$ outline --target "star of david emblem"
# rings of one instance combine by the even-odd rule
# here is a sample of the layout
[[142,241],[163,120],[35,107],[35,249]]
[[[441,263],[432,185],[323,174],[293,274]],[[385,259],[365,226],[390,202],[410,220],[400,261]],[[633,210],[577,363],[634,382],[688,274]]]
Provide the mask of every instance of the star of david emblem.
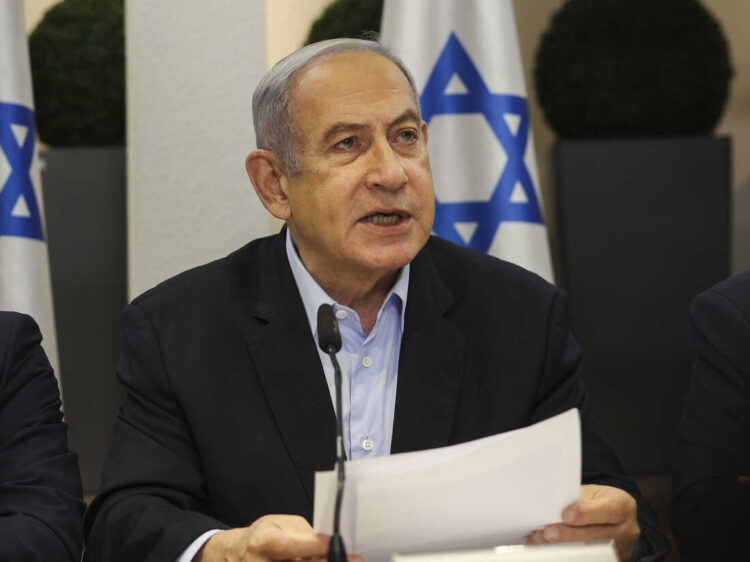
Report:
[[41,216],[30,174],[34,153],[35,141],[34,112],[27,107],[20,105],[0,102],[0,236],[13,236],[44,240]]
[[[437,115],[454,114],[481,114],[489,125],[496,138],[506,153],[507,161],[489,199],[485,201],[442,202],[437,198],[433,231],[439,236],[486,253],[490,247],[502,221],[513,221],[543,224],[542,214],[529,172],[524,161],[528,137],[529,125],[526,99],[516,96],[491,93],[473,62],[455,34],[451,33],[420,96],[423,119],[429,124],[430,120]],[[462,91],[457,93],[447,93],[449,85],[457,76],[463,85]],[[466,224],[476,225],[467,242],[461,234],[459,227]],[[520,117],[520,121],[513,132],[504,117],[508,114]]]

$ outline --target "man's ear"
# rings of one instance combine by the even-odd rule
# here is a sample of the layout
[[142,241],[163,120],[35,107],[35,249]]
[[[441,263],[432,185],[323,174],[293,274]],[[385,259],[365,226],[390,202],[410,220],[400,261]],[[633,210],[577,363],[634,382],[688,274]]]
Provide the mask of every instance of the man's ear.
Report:
[[246,170],[258,196],[265,207],[274,217],[286,221],[291,215],[291,210],[287,193],[287,174],[285,166],[275,154],[267,150],[257,149],[249,154],[246,160]]
[[428,130],[427,123],[423,120],[421,124],[421,129],[423,136],[424,141],[426,146],[428,140]]

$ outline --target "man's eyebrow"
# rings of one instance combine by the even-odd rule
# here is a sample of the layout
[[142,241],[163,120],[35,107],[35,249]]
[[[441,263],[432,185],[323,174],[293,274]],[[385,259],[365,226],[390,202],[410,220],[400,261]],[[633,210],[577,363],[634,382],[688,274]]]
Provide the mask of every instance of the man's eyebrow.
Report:
[[338,122],[331,126],[325,133],[321,144],[326,145],[335,137],[342,132],[354,132],[366,128],[365,124],[356,123]]
[[406,122],[413,122],[419,125],[421,123],[421,119],[419,115],[415,111],[411,109],[407,109],[398,117],[390,124],[389,128],[400,125]]

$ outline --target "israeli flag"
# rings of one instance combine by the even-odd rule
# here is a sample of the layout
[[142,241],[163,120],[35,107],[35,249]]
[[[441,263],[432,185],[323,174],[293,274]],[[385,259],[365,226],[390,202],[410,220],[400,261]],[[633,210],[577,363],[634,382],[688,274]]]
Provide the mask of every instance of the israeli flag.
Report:
[[22,0],[0,0],[0,309],[22,312],[31,315],[39,325],[44,338],[43,347],[59,378],[59,370],[47,246],[45,236],[39,161],[36,149],[36,138],[28,46],[25,30]]
[[382,42],[400,56],[412,73],[419,91],[423,119],[428,123],[429,133],[428,145],[436,193],[435,235],[518,264],[553,282],[553,274],[528,113],[527,100],[513,9],[512,0],[386,0],[383,13]]

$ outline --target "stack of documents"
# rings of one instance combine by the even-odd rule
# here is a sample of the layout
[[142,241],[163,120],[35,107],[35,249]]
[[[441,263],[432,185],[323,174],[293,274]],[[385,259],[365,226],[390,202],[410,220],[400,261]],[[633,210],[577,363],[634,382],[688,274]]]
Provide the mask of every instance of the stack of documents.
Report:
[[[581,471],[580,421],[577,410],[570,410],[532,426],[449,447],[364,460],[346,462],[347,481],[342,504],[341,531],[348,552],[362,555],[367,562],[386,562],[393,553],[430,552],[479,548],[521,543],[532,530],[560,521],[563,508],[579,500]],[[314,526],[317,532],[332,534],[336,481],[335,472],[316,472],[315,485]]]

